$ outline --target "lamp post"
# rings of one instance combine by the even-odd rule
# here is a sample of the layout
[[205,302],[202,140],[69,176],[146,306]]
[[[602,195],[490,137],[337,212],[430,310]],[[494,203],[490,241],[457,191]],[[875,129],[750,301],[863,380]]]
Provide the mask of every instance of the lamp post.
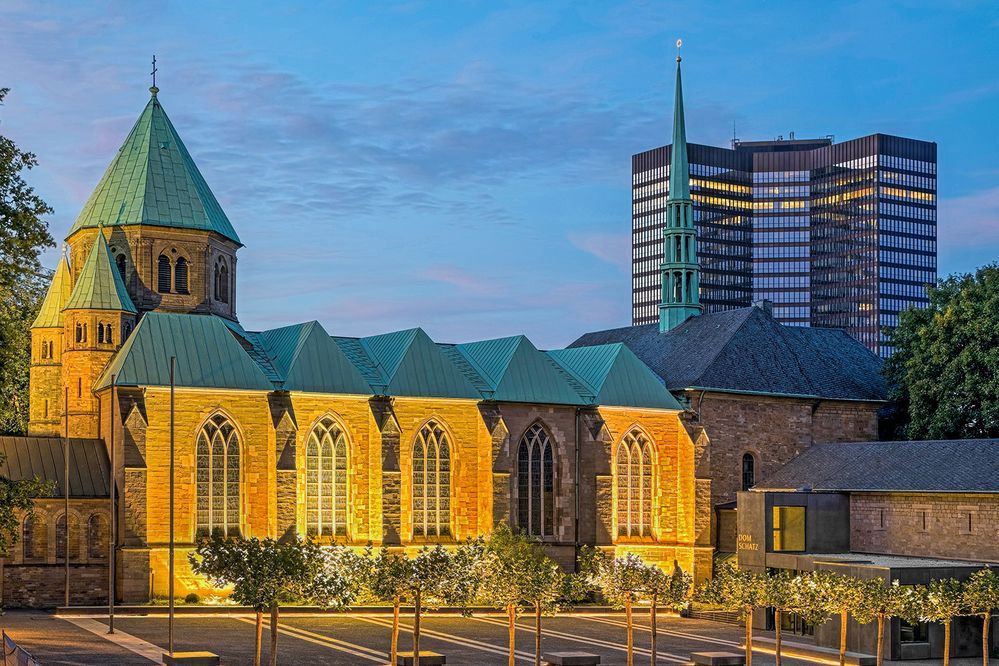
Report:
[[174,428],[175,420],[175,365],[176,357],[171,356],[170,361],[170,437],[169,502],[169,563],[168,567],[169,573],[168,589],[169,601],[168,624],[168,651],[171,656],[174,651],[174,556],[175,540],[174,529],[175,455]]

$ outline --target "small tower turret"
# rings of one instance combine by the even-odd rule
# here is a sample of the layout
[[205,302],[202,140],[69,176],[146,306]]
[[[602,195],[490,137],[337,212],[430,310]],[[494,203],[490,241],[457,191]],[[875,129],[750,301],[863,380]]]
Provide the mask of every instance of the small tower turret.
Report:
[[71,295],[71,272],[64,254],[60,259],[43,303],[31,329],[31,353],[28,434],[34,436],[57,435],[61,433],[63,392],[62,385],[62,359],[64,348],[64,319],[62,310]]
[[669,181],[669,190],[666,206],[666,226],[664,232],[665,254],[661,267],[662,285],[662,296],[660,306],[660,331],[664,332],[672,329],[690,317],[701,313],[702,307],[699,301],[699,268],[696,251],[696,234],[689,183],[689,168],[686,142],[680,66],[681,58],[677,55],[675,101]]
[[71,294],[62,312],[65,347],[62,362],[62,385],[68,396],[65,408],[65,434],[70,437],[97,437],[99,433],[99,406],[92,389],[98,377],[135,325],[137,311],[128,293],[114,261],[102,227],[97,233],[90,252],[79,272]]

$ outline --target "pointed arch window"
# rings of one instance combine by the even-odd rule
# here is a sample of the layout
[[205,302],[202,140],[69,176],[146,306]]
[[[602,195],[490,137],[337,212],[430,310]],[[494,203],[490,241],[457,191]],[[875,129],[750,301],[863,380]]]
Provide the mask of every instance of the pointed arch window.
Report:
[[126,279],[126,259],[124,254],[118,254],[115,258],[116,265],[120,276],[124,282]]
[[434,421],[430,421],[419,431],[413,446],[412,522],[414,536],[423,537],[435,537],[450,536],[450,455],[448,438],[442,427]]
[[161,293],[170,293],[172,284],[171,267],[169,258],[165,255],[159,255],[157,263],[157,290]]
[[616,510],[619,536],[630,537],[642,537],[651,536],[652,498],[652,460],[651,443],[639,430],[633,430],[624,437],[618,446],[616,456],[616,471],[617,505]]
[[38,516],[30,515],[24,521],[22,527],[22,560],[31,560],[45,557],[44,546],[40,543],[41,537],[45,532],[45,523]]
[[181,294],[189,294],[189,289],[188,281],[189,269],[187,260],[183,257],[179,257],[176,261],[174,271],[174,288],[176,293]]
[[88,555],[90,559],[103,559],[107,557],[108,553],[108,524],[104,517],[99,514],[92,514],[88,521]]
[[522,437],[518,451],[518,524],[521,529],[532,535],[542,537],[550,537],[554,535],[554,483],[553,444],[546,430],[539,424],[534,424]]
[[315,426],[309,436],[306,449],[306,498],[307,534],[315,536],[346,536],[347,510],[347,442],[343,433],[331,418],[326,417]]
[[219,534],[226,536],[239,535],[240,513],[240,444],[238,434],[232,422],[222,414],[216,414],[207,421],[198,434],[196,452],[196,529],[199,536]]

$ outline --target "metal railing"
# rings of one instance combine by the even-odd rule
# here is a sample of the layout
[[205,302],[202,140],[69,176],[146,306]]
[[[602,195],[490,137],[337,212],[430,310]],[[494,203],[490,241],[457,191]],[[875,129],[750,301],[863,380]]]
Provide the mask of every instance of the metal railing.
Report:
[[29,653],[21,647],[4,631],[2,631],[2,642],[3,666],[41,666],[41,664]]

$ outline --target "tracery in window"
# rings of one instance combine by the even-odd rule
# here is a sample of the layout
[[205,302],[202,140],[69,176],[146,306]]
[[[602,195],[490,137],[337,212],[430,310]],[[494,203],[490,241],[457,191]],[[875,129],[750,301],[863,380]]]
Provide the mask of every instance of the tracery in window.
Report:
[[308,534],[318,536],[345,535],[347,518],[347,442],[343,433],[331,418],[327,417],[315,426],[309,436],[306,448],[306,518]]
[[161,293],[170,293],[172,284],[171,267],[169,258],[165,255],[159,255],[157,265],[157,290]]
[[636,537],[651,536],[652,496],[652,463],[651,442],[637,429],[627,434],[618,445],[616,457],[616,468],[617,506],[618,536]]
[[240,443],[236,428],[229,419],[219,413],[207,420],[198,434],[196,452],[196,529],[199,536],[218,534],[226,536],[239,535],[240,513]]
[[542,537],[551,537],[554,533],[554,479],[553,444],[546,430],[539,424],[535,424],[526,432],[521,440],[518,451],[518,523],[520,528],[529,534]]
[[430,421],[419,431],[413,446],[412,522],[414,536],[435,537],[450,536],[450,455],[448,438],[442,427],[434,421]]

